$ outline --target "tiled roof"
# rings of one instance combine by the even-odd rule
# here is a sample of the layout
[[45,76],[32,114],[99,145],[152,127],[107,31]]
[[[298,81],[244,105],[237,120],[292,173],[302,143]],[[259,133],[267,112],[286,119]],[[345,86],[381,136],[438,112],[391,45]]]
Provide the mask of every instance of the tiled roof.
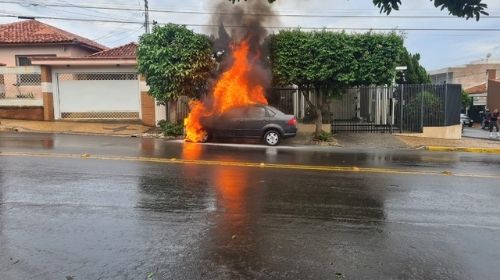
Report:
[[78,44],[89,49],[100,51],[108,49],[107,47],[91,40],[63,30],[57,28],[35,20],[27,20],[8,24],[0,24],[0,44],[38,44],[61,43],[69,43]]
[[487,84],[485,83],[478,85],[465,89],[465,93],[466,92],[470,94],[481,94],[487,92]]
[[95,53],[88,56],[88,57],[105,58],[136,58],[137,44],[133,42],[131,42],[131,43],[114,48]]

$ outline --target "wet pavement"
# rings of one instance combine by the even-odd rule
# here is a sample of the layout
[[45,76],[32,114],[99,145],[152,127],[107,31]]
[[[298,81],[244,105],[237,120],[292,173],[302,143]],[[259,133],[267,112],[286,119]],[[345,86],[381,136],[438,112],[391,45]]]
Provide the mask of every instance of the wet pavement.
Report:
[[493,137],[490,137],[490,133],[489,130],[485,130],[480,128],[481,127],[464,127],[463,131],[462,136],[466,138],[483,139],[500,141],[500,138],[496,136],[496,132],[494,129],[494,133]]
[[[150,139],[60,135],[0,133],[0,279],[498,279],[500,252],[500,155],[438,153],[408,150],[355,150],[319,147],[287,147],[271,148],[255,145],[201,145]],[[380,172],[341,172],[308,170],[306,166],[332,166],[377,168]],[[295,169],[223,165],[228,162],[301,165]],[[132,157],[127,160],[86,159],[85,154]],[[146,162],[141,158],[187,159],[191,163]],[[383,173],[383,169],[416,171],[410,174]],[[76,158],[54,157],[58,154],[84,155]]]

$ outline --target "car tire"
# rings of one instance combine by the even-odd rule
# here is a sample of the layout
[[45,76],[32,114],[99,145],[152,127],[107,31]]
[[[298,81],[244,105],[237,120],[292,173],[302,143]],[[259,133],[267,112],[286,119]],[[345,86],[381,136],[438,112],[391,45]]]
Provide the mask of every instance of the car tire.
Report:
[[211,134],[209,132],[205,132],[203,139],[202,138],[201,143],[206,143],[210,141],[211,139]]
[[469,123],[468,126],[469,127],[473,127],[473,123]]
[[274,130],[268,130],[264,135],[264,141],[267,145],[272,146],[277,146],[279,143],[281,139],[281,135],[280,135],[279,131],[272,129]]

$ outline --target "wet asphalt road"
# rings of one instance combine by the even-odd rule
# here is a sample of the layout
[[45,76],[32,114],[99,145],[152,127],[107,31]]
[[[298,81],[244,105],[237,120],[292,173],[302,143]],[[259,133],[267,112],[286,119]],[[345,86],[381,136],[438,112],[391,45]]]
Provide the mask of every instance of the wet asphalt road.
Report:
[[[328,148],[279,147],[186,144],[161,140],[84,136],[0,133],[0,279],[149,279],[219,279],[498,279],[500,252],[500,156],[458,153],[431,153],[422,151],[372,150],[351,150]],[[381,172],[341,172],[308,170],[306,166],[329,166],[375,168]],[[223,162],[299,164],[304,168],[280,168],[229,166]],[[147,162],[138,157],[189,159],[190,163]],[[112,160],[89,158],[81,154],[115,156]],[[385,169],[415,171],[411,174],[384,172]],[[74,158],[53,156],[74,153]],[[120,161],[118,156],[133,157]],[[204,164],[199,160],[210,160],[211,164]]]

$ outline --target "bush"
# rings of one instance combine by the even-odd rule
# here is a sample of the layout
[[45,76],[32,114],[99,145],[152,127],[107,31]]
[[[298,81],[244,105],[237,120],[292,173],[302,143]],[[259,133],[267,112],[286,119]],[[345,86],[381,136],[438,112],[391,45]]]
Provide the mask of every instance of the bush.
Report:
[[167,136],[180,136],[184,134],[184,128],[182,124],[177,124],[168,122],[164,120],[163,120],[158,123],[159,126],[162,130],[164,135]]
[[318,137],[315,139],[322,142],[326,142],[331,141],[332,137],[331,133],[330,133],[323,131],[322,131]]

